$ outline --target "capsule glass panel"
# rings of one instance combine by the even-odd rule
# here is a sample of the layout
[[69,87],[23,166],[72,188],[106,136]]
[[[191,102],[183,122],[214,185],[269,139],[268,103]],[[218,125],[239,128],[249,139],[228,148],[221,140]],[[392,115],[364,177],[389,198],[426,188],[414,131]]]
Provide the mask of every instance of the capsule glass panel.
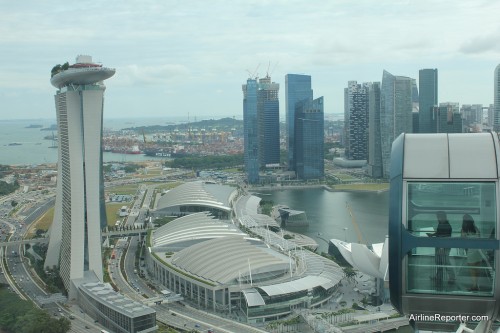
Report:
[[[420,237],[465,237],[469,236],[477,238],[495,238],[496,234],[496,182],[407,182],[406,228],[412,235]],[[464,224],[467,224],[467,233],[463,232]]]
[[406,284],[408,293],[440,294],[486,296],[493,296],[495,276],[494,255],[494,251],[485,249],[447,248],[417,247],[407,256],[407,261]]

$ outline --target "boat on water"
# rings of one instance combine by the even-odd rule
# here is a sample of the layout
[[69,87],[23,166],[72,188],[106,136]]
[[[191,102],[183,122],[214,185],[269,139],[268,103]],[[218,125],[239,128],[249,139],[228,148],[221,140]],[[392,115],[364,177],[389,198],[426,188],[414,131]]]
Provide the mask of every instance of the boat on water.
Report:
[[171,148],[148,148],[143,150],[144,155],[154,157],[176,158],[188,156],[189,155],[185,152],[178,151]]
[[111,148],[111,150],[106,150],[106,148],[104,148],[104,151],[109,151],[113,153],[130,154],[142,154],[142,152],[139,148],[138,145],[135,145],[131,147],[123,147],[115,148]]
[[22,143],[16,142],[11,142],[13,143],[9,143],[8,146],[18,146],[22,145]]
[[25,127],[26,128],[42,128],[43,126],[44,125],[35,124],[31,124]]

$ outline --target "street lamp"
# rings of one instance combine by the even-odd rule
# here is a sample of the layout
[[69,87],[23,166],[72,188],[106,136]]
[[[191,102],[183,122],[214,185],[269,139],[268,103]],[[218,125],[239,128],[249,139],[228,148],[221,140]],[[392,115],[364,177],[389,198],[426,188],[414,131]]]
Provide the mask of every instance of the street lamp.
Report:
[[349,228],[345,227],[342,229],[344,230],[345,242],[347,242],[347,239],[346,234],[348,229]]

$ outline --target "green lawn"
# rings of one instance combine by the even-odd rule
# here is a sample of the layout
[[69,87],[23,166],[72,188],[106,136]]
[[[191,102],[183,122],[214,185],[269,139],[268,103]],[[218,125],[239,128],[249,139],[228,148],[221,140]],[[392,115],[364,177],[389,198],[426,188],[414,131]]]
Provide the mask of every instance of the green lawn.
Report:
[[108,226],[114,226],[117,220],[120,219],[118,212],[118,211],[122,206],[127,205],[129,204],[125,203],[106,203],[106,207],[107,223]]
[[126,184],[128,185],[124,185],[113,187],[107,188],[106,191],[108,193],[112,193],[126,195],[135,195],[138,188],[139,184]]

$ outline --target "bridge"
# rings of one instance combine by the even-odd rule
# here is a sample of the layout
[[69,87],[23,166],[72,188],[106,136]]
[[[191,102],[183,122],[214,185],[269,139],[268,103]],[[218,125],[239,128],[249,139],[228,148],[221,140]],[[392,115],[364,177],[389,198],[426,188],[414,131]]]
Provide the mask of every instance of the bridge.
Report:
[[[125,237],[143,235],[147,234],[149,228],[134,228],[136,229],[122,230],[109,230],[101,232],[102,237]],[[17,240],[12,241],[0,242],[0,247],[18,245],[25,244],[44,243],[48,243],[50,238],[48,237],[41,238],[37,238]]]

